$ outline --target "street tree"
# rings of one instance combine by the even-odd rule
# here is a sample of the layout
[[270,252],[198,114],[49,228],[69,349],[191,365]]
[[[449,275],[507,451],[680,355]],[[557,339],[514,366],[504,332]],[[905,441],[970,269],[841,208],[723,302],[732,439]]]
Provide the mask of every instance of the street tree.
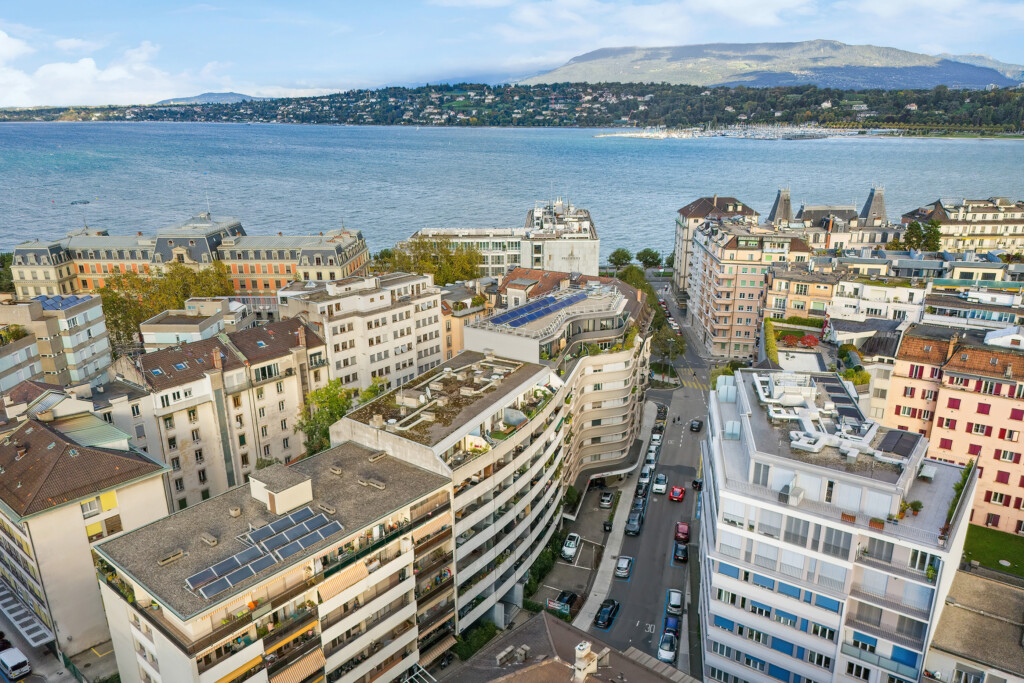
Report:
[[481,254],[476,248],[462,244],[458,244],[446,239],[424,238],[414,238],[393,249],[383,249],[374,256],[373,268],[379,272],[401,272],[431,274],[436,285],[445,285],[461,280],[471,280],[478,277]]
[[642,264],[645,269],[650,269],[659,267],[661,264],[661,257],[658,252],[650,248],[646,248],[636,253],[636,260]]
[[618,270],[626,266],[631,263],[633,256],[629,251],[623,248],[617,248],[608,256],[608,262]]
[[303,416],[296,424],[294,431],[304,433],[307,456],[327,449],[330,445],[329,427],[342,418],[353,406],[357,391],[344,388],[340,377],[329,381],[325,386],[306,394]]
[[675,334],[673,330],[668,326],[664,326],[656,330],[652,338],[652,351],[662,358],[670,363],[674,363],[675,359],[686,353],[686,343],[684,337]]

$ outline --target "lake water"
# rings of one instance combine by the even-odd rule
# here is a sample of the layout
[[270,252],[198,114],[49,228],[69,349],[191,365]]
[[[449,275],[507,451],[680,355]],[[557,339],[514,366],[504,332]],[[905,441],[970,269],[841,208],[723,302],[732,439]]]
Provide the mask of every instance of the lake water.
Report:
[[766,215],[779,186],[791,188],[793,204],[863,204],[871,185],[884,185],[890,218],[940,197],[1024,197],[1024,140],[870,139],[845,138],[799,141],[765,141],[716,138],[689,140],[653,140],[593,137],[600,131],[581,129],[483,129],[206,124],[39,124],[0,124],[0,250],[32,237],[55,238],[83,224],[117,233],[150,232],[204,210],[239,218],[249,234],[318,232],[342,226],[362,230],[371,250],[383,248],[423,227],[521,226],[534,202],[561,195],[590,210],[602,241],[603,256],[616,247],[672,250],[674,212],[700,195],[733,195]]

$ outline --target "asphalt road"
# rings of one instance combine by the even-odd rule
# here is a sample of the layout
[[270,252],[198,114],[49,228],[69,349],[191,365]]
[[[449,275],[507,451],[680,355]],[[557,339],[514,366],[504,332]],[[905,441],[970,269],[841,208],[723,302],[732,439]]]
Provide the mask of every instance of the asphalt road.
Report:
[[[664,443],[655,472],[667,474],[669,487],[676,485],[684,486],[686,493],[683,502],[670,502],[667,495],[649,495],[645,524],[639,536],[625,536],[619,554],[635,557],[634,569],[629,580],[614,579],[608,596],[620,601],[621,609],[611,628],[606,633],[592,627],[604,640],[622,650],[633,646],[656,657],[662,631],[667,590],[675,588],[695,597],[698,580],[697,524],[694,516],[697,496],[690,485],[696,476],[699,459],[699,439],[704,435],[689,432],[689,421],[695,417],[706,421],[706,391],[684,386],[673,391],[648,390],[648,399],[669,406]],[[682,379],[694,379],[707,386],[709,367],[688,343],[687,353],[674,362]],[[699,632],[694,634],[688,606],[682,625],[690,631],[688,651],[680,652],[676,664],[683,671],[697,670],[696,678],[701,678]],[[678,564],[672,559],[674,526],[678,520],[691,523],[690,563]],[[672,311],[678,321],[678,310],[673,306]],[[687,592],[687,585],[692,582],[694,588]],[[679,424],[672,424],[675,417],[679,417]]]

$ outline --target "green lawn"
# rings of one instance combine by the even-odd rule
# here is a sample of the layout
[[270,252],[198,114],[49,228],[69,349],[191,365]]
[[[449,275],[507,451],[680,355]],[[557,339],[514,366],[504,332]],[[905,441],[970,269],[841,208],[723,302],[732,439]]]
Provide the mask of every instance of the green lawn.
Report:
[[657,362],[652,362],[650,365],[650,369],[657,375],[665,374],[670,377],[677,377],[676,372],[674,367],[669,364]]
[[[967,536],[964,548],[964,556],[967,561],[978,561],[982,566],[1024,577],[1024,538],[1008,533],[972,524],[968,526]],[[1000,564],[999,560],[1007,560],[1012,564],[1008,567]]]

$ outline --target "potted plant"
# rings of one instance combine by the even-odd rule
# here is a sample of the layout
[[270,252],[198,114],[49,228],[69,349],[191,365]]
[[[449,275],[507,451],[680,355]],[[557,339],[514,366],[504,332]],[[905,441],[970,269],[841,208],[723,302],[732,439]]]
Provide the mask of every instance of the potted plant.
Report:
[[[885,520],[878,518],[871,518],[869,521],[869,526],[872,528],[882,530],[884,529]],[[864,548],[863,554],[867,555],[867,550],[868,549]]]
[[937,571],[934,565],[928,565],[926,569],[926,574],[927,578],[930,583],[934,583],[937,575]]
[[914,516],[917,516],[919,512],[923,509],[923,503],[919,500],[915,500],[910,502],[909,506]]
[[899,509],[898,519],[904,519],[906,511],[909,507],[909,504],[905,501],[901,501]]

